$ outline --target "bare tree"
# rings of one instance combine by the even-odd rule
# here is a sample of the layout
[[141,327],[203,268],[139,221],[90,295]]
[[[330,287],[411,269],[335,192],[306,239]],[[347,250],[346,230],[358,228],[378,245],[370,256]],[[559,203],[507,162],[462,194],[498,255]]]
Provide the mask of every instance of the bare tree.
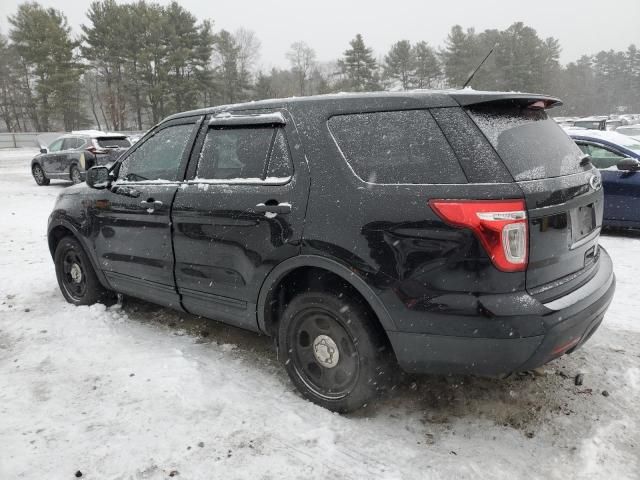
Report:
[[261,42],[253,31],[242,27],[237,29],[233,35],[238,51],[237,55],[238,67],[241,77],[246,78],[249,82],[255,66],[260,57]]
[[305,88],[309,74],[313,69],[316,63],[316,56],[315,51],[304,42],[300,41],[301,42],[294,42],[287,53],[286,56],[290,63],[293,72],[297,77],[300,95],[305,95]]

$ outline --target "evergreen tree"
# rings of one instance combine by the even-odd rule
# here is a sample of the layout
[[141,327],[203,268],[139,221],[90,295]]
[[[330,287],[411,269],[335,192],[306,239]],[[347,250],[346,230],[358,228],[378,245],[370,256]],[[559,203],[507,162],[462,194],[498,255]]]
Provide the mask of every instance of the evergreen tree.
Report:
[[217,34],[216,43],[214,50],[217,61],[217,74],[220,84],[220,90],[223,103],[233,103],[237,101],[241,95],[242,91],[246,86],[247,78],[242,78],[241,71],[239,67],[239,59],[240,49],[236,41],[231,33],[225,30],[222,30]]
[[401,40],[392,45],[388,53],[384,59],[385,63],[383,68],[385,77],[395,80],[403,90],[407,90],[411,88],[415,85],[416,67],[416,58],[415,51],[408,40]]
[[413,53],[415,61],[415,68],[413,86],[420,89],[431,88],[435,87],[441,76],[441,69],[435,51],[426,42],[422,41],[416,44],[413,48]]
[[[127,30],[133,25],[121,20],[127,17],[127,7],[118,5],[114,0],[93,1],[87,13],[90,24],[82,27],[84,34],[82,51],[84,56],[92,65],[104,83],[106,109],[111,128],[118,130],[125,128],[127,105],[127,91],[124,53],[133,41],[127,36]],[[140,20],[145,21],[144,15]]]
[[474,29],[469,29],[465,32],[459,24],[452,27],[445,41],[445,47],[440,51],[440,55],[447,82],[451,87],[461,87],[465,82],[475,67],[474,62],[476,55],[476,35]]
[[361,34],[357,34],[355,38],[350,41],[350,48],[345,51],[342,58],[338,62],[338,66],[345,79],[344,88],[351,91],[370,91],[380,89],[377,63],[373,56],[373,50],[365,45],[364,41]]
[[10,36],[15,51],[19,58],[22,69],[23,92],[26,98],[27,108],[34,127],[40,131],[47,131],[54,126],[53,118],[63,118],[64,128],[72,128],[75,123],[74,107],[77,103],[69,98],[78,88],[81,70],[74,58],[74,50],[78,45],[71,38],[67,20],[63,13],[52,8],[46,9],[36,3],[24,3],[19,6],[16,14],[8,18],[11,27]]

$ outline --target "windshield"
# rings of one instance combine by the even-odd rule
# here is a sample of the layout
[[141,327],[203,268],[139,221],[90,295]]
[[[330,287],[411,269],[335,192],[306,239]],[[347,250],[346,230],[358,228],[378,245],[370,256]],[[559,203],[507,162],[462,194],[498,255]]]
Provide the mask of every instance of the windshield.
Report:
[[548,117],[544,110],[536,110],[512,106],[485,105],[469,108],[468,113],[495,149],[516,181],[523,181],[574,174],[591,168],[587,165],[580,166],[583,155],[577,146],[552,119]]

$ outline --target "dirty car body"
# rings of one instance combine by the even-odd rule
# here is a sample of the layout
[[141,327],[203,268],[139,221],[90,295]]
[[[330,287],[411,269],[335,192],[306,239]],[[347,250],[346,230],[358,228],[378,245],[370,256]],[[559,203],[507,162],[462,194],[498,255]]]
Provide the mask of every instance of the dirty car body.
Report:
[[[49,220],[49,244],[53,255],[62,239],[73,236],[85,251],[103,288],[273,336],[281,343],[292,340],[292,347],[283,353],[306,358],[288,373],[306,396],[326,407],[345,412],[364,402],[343,404],[336,385],[323,390],[322,378],[348,362],[349,340],[358,335],[374,335],[405,371],[493,375],[534,368],[581,346],[600,325],[616,286],[610,257],[598,244],[604,206],[598,170],[581,162],[581,152],[544,111],[559,101],[541,95],[436,91],[432,92],[338,95],[267,101],[186,112],[169,117],[133,146],[110,171],[110,178],[93,189],[81,184],[62,193]],[[305,292],[330,292],[304,307],[330,311],[343,330],[316,319],[318,333],[308,337],[311,327],[288,336],[280,331],[297,320],[298,295]],[[340,318],[348,310],[358,310],[370,325],[355,333]],[[344,374],[363,375],[362,361]],[[355,340],[354,358],[367,356]],[[306,357],[305,348],[313,348],[315,353]]]

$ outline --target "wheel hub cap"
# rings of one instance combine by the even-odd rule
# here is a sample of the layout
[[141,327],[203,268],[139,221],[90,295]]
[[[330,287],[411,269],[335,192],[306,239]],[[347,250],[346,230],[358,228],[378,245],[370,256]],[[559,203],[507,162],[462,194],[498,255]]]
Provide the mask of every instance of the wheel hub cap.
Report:
[[315,357],[319,364],[327,368],[332,368],[336,366],[339,360],[339,350],[332,338],[326,335],[318,335],[313,342],[313,349]]
[[72,279],[74,283],[80,283],[82,280],[82,271],[80,267],[77,263],[74,263],[71,268],[70,270],[70,274]]

